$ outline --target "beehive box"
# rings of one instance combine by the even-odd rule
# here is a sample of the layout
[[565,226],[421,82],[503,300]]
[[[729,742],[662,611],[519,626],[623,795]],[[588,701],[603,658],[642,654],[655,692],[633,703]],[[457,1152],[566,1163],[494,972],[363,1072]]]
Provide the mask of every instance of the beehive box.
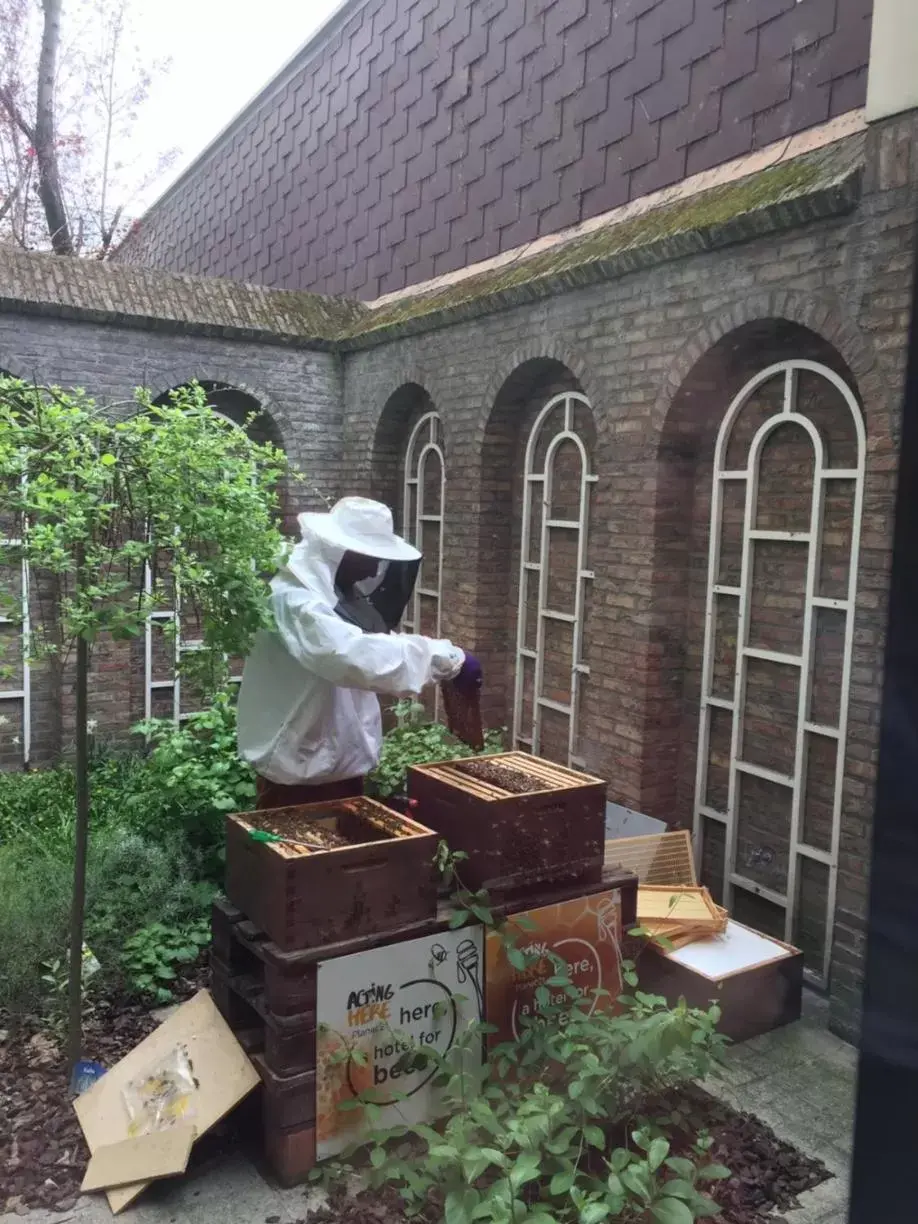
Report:
[[[438,838],[430,829],[369,799],[359,798],[270,810],[227,817],[227,897],[284,952],[318,947],[363,935],[383,933],[411,922],[435,918],[438,880],[434,860]],[[324,841],[328,848],[313,848],[285,843],[259,843],[250,836],[255,828],[291,837]]]
[[[408,775],[408,794],[417,803],[416,816],[446,841],[452,851],[462,851],[469,857],[458,869],[463,883],[474,889],[486,888],[497,897],[524,887],[557,882],[595,883],[601,879],[604,849],[606,784],[601,780],[520,752],[412,767]],[[501,769],[525,775],[533,789],[508,790],[502,783]],[[471,776],[474,768],[483,776]]]

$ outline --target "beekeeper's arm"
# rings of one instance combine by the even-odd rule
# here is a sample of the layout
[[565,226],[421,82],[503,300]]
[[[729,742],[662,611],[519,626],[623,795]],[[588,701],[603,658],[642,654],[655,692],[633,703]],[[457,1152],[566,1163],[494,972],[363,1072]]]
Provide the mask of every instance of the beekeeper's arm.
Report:
[[455,678],[465,661],[464,653],[447,640],[437,640],[418,635],[365,633],[322,607],[308,591],[288,589],[274,592],[272,603],[277,629],[288,651],[303,667],[337,686],[396,696],[420,693],[427,685]]

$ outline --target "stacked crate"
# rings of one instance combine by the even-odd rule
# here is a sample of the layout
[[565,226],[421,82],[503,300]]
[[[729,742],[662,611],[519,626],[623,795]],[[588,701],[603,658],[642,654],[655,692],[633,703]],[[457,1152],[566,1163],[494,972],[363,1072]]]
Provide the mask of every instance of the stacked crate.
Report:
[[[359,798],[227,818],[227,900],[214,903],[212,919],[212,993],[217,1006],[263,1078],[261,1130],[267,1159],[278,1179],[288,1184],[301,1179],[315,1162],[316,1046],[316,987],[318,962],[424,932],[435,922],[437,909],[436,836],[415,822],[369,800]],[[342,834],[350,844],[314,850],[286,843],[265,844],[251,838],[255,828],[308,838],[325,833]]]
[[[213,907],[212,990],[217,1005],[263,1078],[261,1121],[265,1154],[277,1178],[286,1185],[304,1179],[316,1161],[316,1041],[318,965],[327,960],[447,930],[453,909],[449,898],[437,898],[436,850],[441,839],[468,856],[458,868],[464,885],[488,889],[496,918],[612,889],[620,889],[625,930],[635,922],[636,878],[626,871],[603,869],[605,783],[520,753],[480,759],[524,770],[545,789],[514,795],[462,773],[453,762],[410,770],[409,789],[417,822],[363,798],[227,818],[227,899]],[[275,830],[308,823],[311,811],[321,828],[334,826],[356,838],[355,813],[369,813],[385,835],[310,854],[292,846],[254,842],[252,828]]]

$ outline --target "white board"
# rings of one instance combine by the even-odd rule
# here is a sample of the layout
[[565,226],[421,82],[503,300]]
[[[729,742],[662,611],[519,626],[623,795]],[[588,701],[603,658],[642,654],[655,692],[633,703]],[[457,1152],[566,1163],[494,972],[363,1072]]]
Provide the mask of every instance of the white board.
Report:
[[[482,928],[467,927],[319,963],[317,983],[317,1026],[316,1123],[317,1156],[320,1160],[336,1154],[361,1139],[370,1127],[362,1108],[340,1110],[341,1103],[366,1095],[382,1107],[377,1126],[387,1127],[430,1120],[436,1116],[438,1094],[431,1083],[437,1066],[417,1055],[418,1048],[430,1048],[442,1056],[453,1050],[464,1031],[482,1016],[484,968]],[[469,1057],[480,1065],[480,1042]],[[359,1062],[349,1055],[359,1050]]]
[[714,980],[720,979],[730,974],[794,955],[789,949],[767,937],[730,920],[724,934],[689,944],[682,948],[666,953],[667,959]]

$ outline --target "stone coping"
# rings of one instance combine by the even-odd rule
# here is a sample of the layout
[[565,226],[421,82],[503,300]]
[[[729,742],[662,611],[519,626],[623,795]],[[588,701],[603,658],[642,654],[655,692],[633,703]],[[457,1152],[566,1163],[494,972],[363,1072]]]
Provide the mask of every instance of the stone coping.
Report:
[[776,157],[767,150],[718,171],[716,179],[694,180],[476,266],[369,303],[210,278],[176,275],[143,268],[0,249],[0,310],[130,326],[152,331],[186,332],[316,349],[355,350],[532,302],[592,284],[854,210],[859,199],[865,140],[862,124],[849,120],[848,134],[827,144],[811,134],[805,151],[794,157]]

